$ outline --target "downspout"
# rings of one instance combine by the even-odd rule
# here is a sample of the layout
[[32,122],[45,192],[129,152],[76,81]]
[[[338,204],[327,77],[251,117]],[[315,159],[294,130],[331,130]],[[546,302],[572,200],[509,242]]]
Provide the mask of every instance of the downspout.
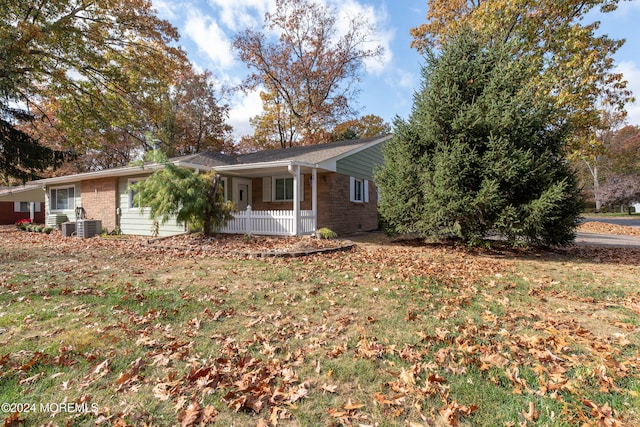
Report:
[[300,223],[300,212],[299,193],[300,171],[300,166],[296,164],[295,169],[291,163],[287,167],[288,171],[293,177],[293,200],[294,222],[294,226],[293,235],[298,236],[300,235],[301,224]]

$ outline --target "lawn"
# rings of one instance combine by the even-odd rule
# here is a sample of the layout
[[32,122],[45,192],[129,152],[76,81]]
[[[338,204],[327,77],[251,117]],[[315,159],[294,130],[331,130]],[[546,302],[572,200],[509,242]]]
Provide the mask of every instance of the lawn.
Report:
[[0,421],[5,426],[167,426],[171,425],[270,426],[640,426],[640,250],[573,248],[553,251],[485,249],[374,240],[357,244],[352,250],[293,258],[255,258],[174,246],[159,248],[136,238],[67,238],[2,228],[0,236]]

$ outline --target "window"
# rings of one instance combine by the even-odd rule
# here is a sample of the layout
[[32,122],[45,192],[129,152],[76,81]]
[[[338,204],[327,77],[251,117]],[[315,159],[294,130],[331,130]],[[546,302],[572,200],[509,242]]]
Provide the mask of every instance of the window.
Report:
[[[277,176],[273,177],[262,177],[262,198],[263,202],[272,202],[293,201],[294,191],[294,178],[290,176]],[[299,201],[304,201],[304,193],[303,189],[304,181],[304,175],[300,175],[299,196]]]
[[227,186],[227,178],[225,177],[221,177],[219,183],[219,190],[222,193],[224,202],[226,202],[228,201],[227,190],[226,192]]
[[54,188],[50,190],[50,203],[52,211],[56,211],[74,209],[75,207],[75,187],[68,187],[66,188]]
[[[14,212],[30,212],[30,203],[32,202],[15,202],[14,205]],[[35,212],[39,212],[41,211],[40,202],[35,202],[34,210]]]
[[350,177],[350,201],[359,203],[368,202],[368,181],[366,180]]
[[293,200],[293,178],[280,178],[276,177],[274,180],[274,201],[289,201]]
[[128,208],[131,209],[139,209],[140,207],[139,192],[132,189],[131,186],[141,181],[142,180],[129,180],[128,183]]

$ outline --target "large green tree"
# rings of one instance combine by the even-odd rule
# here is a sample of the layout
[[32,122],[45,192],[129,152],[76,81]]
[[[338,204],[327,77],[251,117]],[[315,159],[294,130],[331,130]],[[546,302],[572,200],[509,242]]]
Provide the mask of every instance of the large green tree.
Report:
[[[25,124],[49,120],[64,136],[63,141],[70,147],[84,146],[99,148],[102,132],[135,120],[150,98],[143,96],[131,96],[157,93],[167,86],[187,63],[185,54],[171,44],[178,39],[178,31],[167,22],[159,19],[148,0],[115,0],[95,1],[73,0],[45,0],[41,1],[5,0],[0,4],[0,104],[2,108],[0,142],[0,173],[5,177],[11,175],[33,176],[51,161],[54,153],[40,143],[38,134],[29,131]],[[32,158],[37,160],[23,167],[22,172],[6,167]],[[55,105],[55,120],[51,116],[51,105]]]
[[573,123],[572,137],[568,142],[574,150],[586,150],[589,157],[594,151],[594,146],[600,143],[597,134],[608,127],[607,118],[612,114],[624,114],[624,105],[633,99],[622,74],[616,71],[613,56],[625,41],[598,34],[599,22],[590,20],[598,9],[603,13],[614,11],[622,0],[446,0],[428,0],[427,22],[411,30],[414,39],[412,46],[421,51],[444,43],[468,25],[483,35],[487,43],[499,44],[509,42],[515,56],[534,56],[544,64],[540,73],[531,77],[541,89],[554,96],[554,102]]
[[443,237],[452,233],[467,241],[478,241],[491,231],[501,232],[512,242],[524,240],[536,244],[561,245],[571,242],[581,209],[581,201],[574,174],[564,159],[564,145],[570,130],[566,121],[560,120],[553,101],[531,84],[532,77],[540,71],[540,61],[523,57],[514,58],[510,45],[488,45],[474,32],[467,30],[443,43],[439,55],[427,51],[421,90],[415,96],[413,109],[408,121],[396,119],[394,138],[384,147],[385,165],[375,174],[381,193],[380,212],[390,232],[417,232],[424,235]]

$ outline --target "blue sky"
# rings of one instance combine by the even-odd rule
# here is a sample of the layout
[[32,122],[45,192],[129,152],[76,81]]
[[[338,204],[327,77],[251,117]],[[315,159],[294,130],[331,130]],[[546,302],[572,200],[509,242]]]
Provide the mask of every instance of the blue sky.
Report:
[[[408,30],[426,21],[427,0],[321,0],[334,6],[340,14],[363,13],[377,28],[376,41],[385,48],[385,54],[381,61],[368,63],[360,84],[361,92],[355,104],[361,114],[376,114],[390,123],[396,115],[405,118],[410,114],[413,94],[419,88],[422,57],[409,46],[411,39]],[[236,58],[231,47],[231,38],[237,33],[249,27],[260,28],[265,12],[272,11],[276,0],[152,0],[153,5],[158,11],[160,17],[167,20],[177,27],[181,36],[179,44],[187,51],[190,60],[198,69],[209,69],[221,83],[230,86],[238,85],[248,72],[246,66]],[[637,22],[640,15],[640,0],[622,1],[617,11],[607,14],[592,12],[588,18],[602,21],[601,32],[615,38],[623,38],[628,40],[615,57],[617,67],[625,76],[636,97],[640,99],[640,33]],[[261,103],[257,93],[239,94],[230,100],[231,111],[229,121],[237,138],[253,133],[248,119],[261,113]],[[629,124],[640,125],[640,100],[627,107]]]

